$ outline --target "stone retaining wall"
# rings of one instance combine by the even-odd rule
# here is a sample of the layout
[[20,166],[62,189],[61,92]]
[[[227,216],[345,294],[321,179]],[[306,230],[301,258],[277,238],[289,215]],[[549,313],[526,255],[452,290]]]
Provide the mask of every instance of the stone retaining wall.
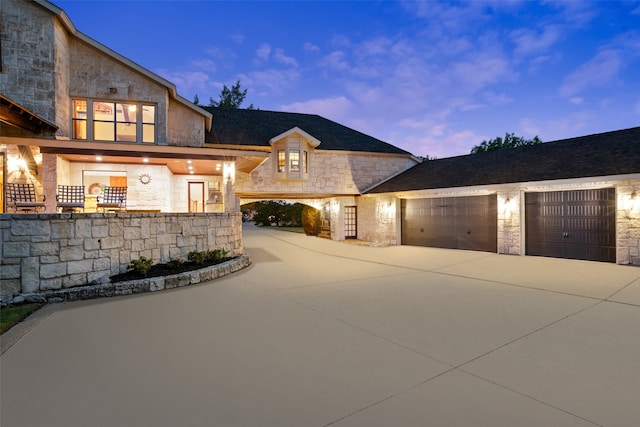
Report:
[[109,282],[109,276],[125,272],[130,261],[144,256],[156,263],[163,263],[176,258],[186,260],[189,252],[222,248],[228,251],[228,257],[235,257],[243,254],[241,213],[76,213],[70,214],[0,214],[0,298],[5,299],[21,294],[27,294],[92,285],[103,285]]

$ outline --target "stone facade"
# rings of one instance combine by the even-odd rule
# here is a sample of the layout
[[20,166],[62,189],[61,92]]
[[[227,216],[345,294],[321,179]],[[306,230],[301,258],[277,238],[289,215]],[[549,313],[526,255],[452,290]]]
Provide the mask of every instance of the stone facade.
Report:
[[[54,72],[56,60],[55,41],[58,32],[50,13],[41,8],[20,0],[2,0],[1,6],[2,16],[0,23],[2,67],[0,74],[0,93],[11,96],[19,97],[23,106],[43,118],[53,123],[56,119],[56,103],[51,101],[56,98],[56,76]],[[33,31],[23,31],[28,27]]]
[[358,237],[377,244],[386,245],[401,244],[401,221],[400,200],[404,197],[420,198],[468,196],[486,194],[497,194],[497,245],[499,254],[525,255],[525,227],[524,196],[526,192],[581,190],[603,188],[615,188],[617,201],[616,214],[616,238],[617,264],[628,265],[640,265],[640,179],[623,179],[606,179],[588,178],[542,183],[528,183],[504,185],[492,188],[488,186],[444,190],[425,190],[402,193],[371,195],[358,198]]
[[5,297],[25,293],[39,292],[108,282],[109,276],[125,272],[129,262],[143,256],[152,259],[155,264],[178,258],[186,261],[189,252],[222,248],[229,251],[229,256],[240,256],[243,252],[241,213],[223,214],[119,213],[113,214],[32,214],[0,215],[0,296]]
[[236,194],[240,195],[257,193],[266,194],[293,195],[304,194],[310,196],[315,195],[354,195],[359,194],[370,187],[403,171],[416,164],[415,160],[408,156],[316,150],[310,153],[309,166],[309,179],[276,179],[275,160],[273,153],[262,165],[250,174],[237,174],[236,181]]

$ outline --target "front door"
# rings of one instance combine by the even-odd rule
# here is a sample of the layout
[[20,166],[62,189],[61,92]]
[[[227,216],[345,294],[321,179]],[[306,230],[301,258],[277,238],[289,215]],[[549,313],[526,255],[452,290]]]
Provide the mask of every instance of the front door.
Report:
[[204,212],[204,203],[205,199],[204,197],[205,183],[203,182],[188,182],[188,212]]

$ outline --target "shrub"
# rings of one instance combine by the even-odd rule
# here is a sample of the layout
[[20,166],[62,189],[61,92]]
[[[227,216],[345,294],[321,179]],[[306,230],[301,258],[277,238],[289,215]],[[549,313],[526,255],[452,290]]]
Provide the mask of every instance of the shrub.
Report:
[[305,206],[302,212],[302,224],[304,231],[306,235],[313,236],[317,235],[317,227],[318,217],[319,211],[311,206]]
[[206,262],[207,258],[207,251],[199,251],[195,250],[188,253],[188,260],[198,265],[204,264]]
[[183,265],[184,262],[180,259],[178,258],[168,261],[167,263],[167,267],[171,269],[175,270],[179,268]]
[[214,257],[213,259],[216,261],[221,261],[225,258],[228,253],[228,251],[222,248],[221,248],[213,251]]
[[206,262],[221,262],[229,252],[222,248],[220,249],[211,250],[203,251],[191,251],[188,255],[188,260],[198,265],[204,264]]
[[143,256],[136,260],[132,260],[127,266],[127,270],[131,270],[146,277],[147,274],[151,268],[153,261]]

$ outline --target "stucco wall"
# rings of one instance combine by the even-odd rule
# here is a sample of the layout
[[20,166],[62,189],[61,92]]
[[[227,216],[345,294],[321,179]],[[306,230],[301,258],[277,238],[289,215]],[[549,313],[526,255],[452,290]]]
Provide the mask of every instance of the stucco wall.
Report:
[[129,262],[142,256],[152,259],[156,263],[178,258],[186,260],[189,252],[223,248],[229,252],[229,257],[243,254],[241,213],[206,214],[174,214],[168,213],[146,214],[131,214],[41,214],[37,215],[13,214],[0,215],[0,297],[108,282],[109,276],[124,272]]

